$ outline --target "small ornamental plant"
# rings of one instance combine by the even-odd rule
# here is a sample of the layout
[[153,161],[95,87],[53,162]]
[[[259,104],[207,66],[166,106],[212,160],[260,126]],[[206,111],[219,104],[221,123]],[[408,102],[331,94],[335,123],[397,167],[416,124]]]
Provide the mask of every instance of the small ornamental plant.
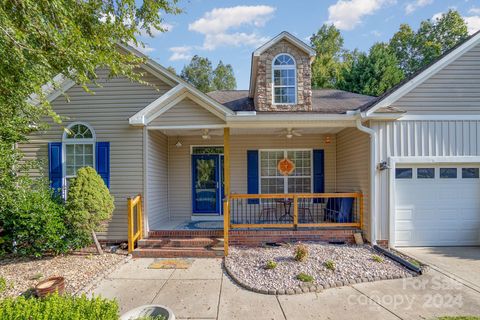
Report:
[[324,262],[325,269],[326,268],[330,270],[333,271],[337,268],[336,267],[335,262],[332,260],[328,260]]
[[296,246],[294,250],[294,258],[296,261],[303,262],[307,260],[308,256],[308,247],[303,244],[300,244]]
[[375,255],[372,255],[372,260],[379,263],[383,263],[384,261],[384,260],[381,256],[377,255],[373,254]]
[[298,274],[296,278],[297,278],[297,280],[304,282],[312,282],[314,280],[313,276],[309,275],[305,273],[302,272]]
[[266,262],[265,269],[275,269],[277,266],[277,262],[273,260],[269,260]]

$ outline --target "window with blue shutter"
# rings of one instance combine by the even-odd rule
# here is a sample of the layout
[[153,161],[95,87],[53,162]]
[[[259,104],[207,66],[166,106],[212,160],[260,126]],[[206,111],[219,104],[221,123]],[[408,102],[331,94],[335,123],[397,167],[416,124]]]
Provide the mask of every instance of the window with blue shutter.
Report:
[[[324,193],[324,150],[313,150],[313,192],[316,193]],[[314,203],[318,203],[322,201],[319,199],[314,199]]]
[[108,188],[110,188],[110,142],[96,142],[96,169],[97,173],[101,176],[105,183]]
[[49,179],[51,188],[55,190],[60,190],[62,187],[62,181],[63,177],[62,170],[62,142],[52,142],[48,144],[49,171]]
[[[248,194],[259,194],[259,154],[258,150],[247,150],[247,188]],[[260,200],[256,199],[249,199],[248,202],[250,204],[258,204]]]

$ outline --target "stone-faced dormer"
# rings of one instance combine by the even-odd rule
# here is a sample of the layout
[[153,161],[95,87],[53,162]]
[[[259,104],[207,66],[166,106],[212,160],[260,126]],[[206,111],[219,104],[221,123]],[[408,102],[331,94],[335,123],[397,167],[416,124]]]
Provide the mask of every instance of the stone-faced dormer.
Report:
[[316,52],[310,47],[297,38],[286,32],[282,32],[278,36],[259,48],[253,53],[250,86],[250,95],[254,100],[255,107],[256,111],[312,111],[311,70],[311,63]]

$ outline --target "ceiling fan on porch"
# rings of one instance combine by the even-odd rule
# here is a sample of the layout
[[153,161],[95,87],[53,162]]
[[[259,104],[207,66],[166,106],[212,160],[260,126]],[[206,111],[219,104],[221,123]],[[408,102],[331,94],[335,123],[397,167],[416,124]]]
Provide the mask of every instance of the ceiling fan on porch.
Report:
[[287,128],[287,129],[280,131],[279,136],[284,136],[288,139],[294,138],[293,137],[293,136],[297,136],[298,137],[302,136],[302,135],[299,130],[296,130],[292,128]]
[[202,139],[207,140],[211,138],[210,134],[209,129],[203,129],[202,132]]

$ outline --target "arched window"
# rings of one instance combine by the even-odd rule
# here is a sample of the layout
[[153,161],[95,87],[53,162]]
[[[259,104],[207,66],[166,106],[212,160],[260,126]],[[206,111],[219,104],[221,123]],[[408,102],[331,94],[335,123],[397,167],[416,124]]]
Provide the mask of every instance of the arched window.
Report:
[[296,104],[296,65],[295,61],[293,57],[287,54],[280,54],[274,58],[272,63],[273,77],[273,100],[274,104]]
[[69,125],[64,132],[62,142],[63,142],[64,158],[64,185],[68,188],[69,180],[76,176],[78,169],[88,166],[95,168],[95,133],[91,127],[84,123],[75,122]]

